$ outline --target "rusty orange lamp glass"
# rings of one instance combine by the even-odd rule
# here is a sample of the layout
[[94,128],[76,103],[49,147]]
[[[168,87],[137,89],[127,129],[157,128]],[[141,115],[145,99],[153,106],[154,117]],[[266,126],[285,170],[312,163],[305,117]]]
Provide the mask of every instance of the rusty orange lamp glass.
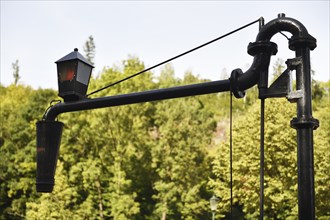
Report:
[[65,56],[59,60],[55,62],[57,65],[58,83],[59,93],[58,95],[64,99],[64,102],[68,102],[77,101],[85,98],[90,78],[92,71],[93,65],[85,58],[79,53],[77,48],[75,48],[74,51]]

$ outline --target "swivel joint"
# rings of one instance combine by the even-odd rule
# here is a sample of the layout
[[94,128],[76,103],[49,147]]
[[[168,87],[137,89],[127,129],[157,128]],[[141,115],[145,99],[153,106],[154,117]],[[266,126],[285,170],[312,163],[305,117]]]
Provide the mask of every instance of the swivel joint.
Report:
[[262,41],[256,41],[258,42],[249,43],[248,48],[248,54],[252,56],[254,56],[260,53],[267,53],[271,55],[276,55],[278,51],[277,46],[278,45],[272,42]]
[[250,88],[261,81],[260,80],[267,82],[268,72],[269,65],[271,56],[277,54],[277,46],[275,43],[267,41],[256,41],[248,45],[248,53],[254,57],[253,63],[249,69],[244,74],[241,69],[236,69],[232,71],[230,79],[231,90],[236,98],[244,98],[245,94],[244,90]]
[[308,34],[303,35],[305,36],[292,36],[289,40],[289,49],[294,51],[299,48],[303,47],[307,47],[311,50],[313,50],[315,49],[317,45],[316,43],[316,39],[312,36]]
[[238,83],[238,78],[243,75],[243,73],[241,69],[236,69],[232,71],[230,78],[230,89],[233,93],[236,98],[243,98],[245,95],[245,91],[240,91]]

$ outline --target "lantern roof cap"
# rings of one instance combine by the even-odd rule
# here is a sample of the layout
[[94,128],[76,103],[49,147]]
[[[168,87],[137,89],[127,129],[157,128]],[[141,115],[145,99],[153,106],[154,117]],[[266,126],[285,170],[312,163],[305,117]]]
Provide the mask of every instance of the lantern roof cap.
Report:
[[74,51],[68,54],[55,62],[56,63],[58,63],[66,61],[73,60],[77,59],[85,63],[94,68],[94,67],[84,56],[79,53],[77,48],[75,48]]

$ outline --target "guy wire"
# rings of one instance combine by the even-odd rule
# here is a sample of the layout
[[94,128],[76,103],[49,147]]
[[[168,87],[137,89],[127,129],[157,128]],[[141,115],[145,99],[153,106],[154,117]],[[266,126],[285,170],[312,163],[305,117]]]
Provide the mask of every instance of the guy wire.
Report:
[[237,32],[254,24],[258,22],[259,22],[260,18],[259,19],[249,23],[245,25],[230,32],[212,40],[198,46],[194,48],[180,54],[164,61],[157,64],[127,77],[115,82],[96,90],[86,95],[86,97],[87,97],[103,90],[113,86],[127,80],[146,72],[151,70],[157,67],[174,60],[178,58],[188,54],[192,52],[208,45]]

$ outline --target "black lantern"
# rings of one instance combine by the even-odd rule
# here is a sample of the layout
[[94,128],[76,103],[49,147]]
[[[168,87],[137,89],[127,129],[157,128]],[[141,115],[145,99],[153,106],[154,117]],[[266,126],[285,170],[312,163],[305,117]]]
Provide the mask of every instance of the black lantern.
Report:
[[63,98],[65,102],[81,100],[81,99],[85,98],[92,70],[94,67],[90,62],[79,53],[77,48],[75,48],[74,51],[55,62],[57,65],[58,82],[59,90],[59,96]]

